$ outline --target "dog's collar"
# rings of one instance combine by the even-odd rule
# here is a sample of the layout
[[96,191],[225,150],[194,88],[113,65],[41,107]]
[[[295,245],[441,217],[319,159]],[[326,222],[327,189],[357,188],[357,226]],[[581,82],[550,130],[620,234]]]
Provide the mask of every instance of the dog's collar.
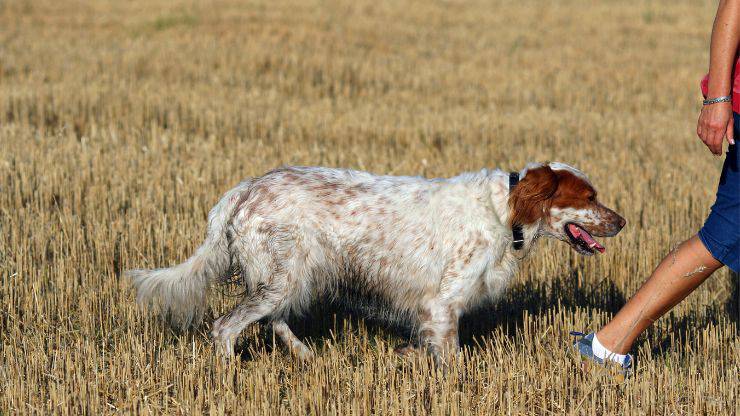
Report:
[[[522,226],[519,224],[512,224],[512,229],[513,241],[512,245],[514,250],[519,250],[523,248],[524,242],[524,235]],[[509,191],[510,196],[516,186],[519,182],[519,172],[511,172],[509,175]]]

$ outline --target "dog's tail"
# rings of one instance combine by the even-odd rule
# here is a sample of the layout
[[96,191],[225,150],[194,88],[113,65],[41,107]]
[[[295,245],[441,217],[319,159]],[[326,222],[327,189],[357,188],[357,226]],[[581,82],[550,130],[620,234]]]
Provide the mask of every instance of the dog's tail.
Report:
[[209,222],[206,240],[189,259],[178,265],[168,268],[146,270],[142,269],[126,271],[126,275],[132,279],[137,289],[137,301],[141,304],[158,307],[161,313],[166,316],[172,325],[183,329],[197,325],[201,322],[206,306],[207,295],[211,282],[227,273],[231,264],[226,228],[243,193],[247,192],[251,181],[247,180],[225,194],[209,214]]

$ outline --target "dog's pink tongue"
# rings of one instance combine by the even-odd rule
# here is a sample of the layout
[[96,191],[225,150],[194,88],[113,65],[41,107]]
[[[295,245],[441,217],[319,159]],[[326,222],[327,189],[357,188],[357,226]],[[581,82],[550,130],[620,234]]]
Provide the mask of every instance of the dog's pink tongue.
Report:
[[597,250],[602,253],[605,252],[605,248],[592,238],[590,234],[578,226],[574,224],[568,224],[569,230],[574,237],[583,241],[591,248]]

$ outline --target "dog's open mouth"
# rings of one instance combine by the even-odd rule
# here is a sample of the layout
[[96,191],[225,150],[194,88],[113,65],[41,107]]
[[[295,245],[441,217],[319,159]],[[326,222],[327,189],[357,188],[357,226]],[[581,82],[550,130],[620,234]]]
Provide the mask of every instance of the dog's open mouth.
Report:
[[571,244],[575,250],[582,254],[591,255],[597,251],[601,253],[605,252],[605,248],[600,244],[582,227],[574,223],[568,223],[565,227],[565,232],[568,236]]

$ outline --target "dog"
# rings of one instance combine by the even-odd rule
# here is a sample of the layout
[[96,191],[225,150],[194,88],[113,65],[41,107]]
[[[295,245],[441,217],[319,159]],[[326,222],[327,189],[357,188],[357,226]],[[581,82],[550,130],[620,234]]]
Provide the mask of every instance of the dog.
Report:
[[184,328],[201,322],[209,288],[237,265],[246,290],[237,307],[214,321],[211,334],[218,349],[227,356],[233,355],[235,339],[248,325],[261,320],[270,324],[275,334],[297,358],[307,359],[314,354],[287,326],[287,317],[304,312],[321,294],[334,294],[344,286],[385,300],[389,306],[413,320],[418,345],[425,347],[438,360],[459,349],[458,324],[459,316],[487,299],[500,299],[517,270],[519,263],[540,236],[561,240],[584,256],[606,250],[594,237],[612,237],[626,225],[622,217],[599,202],[594,187],[582,171],[562,163],[530,164],[517,173],[486,169],[445,179],[428,179],[420,177],[379,176],[359,171],[318,167],[284,167],[244,181],[226,193],[209,213],[207,237],[191,258],[171,268],[127,271],[138,290],[137,301],[146,304],[156,303],[174,325]]

